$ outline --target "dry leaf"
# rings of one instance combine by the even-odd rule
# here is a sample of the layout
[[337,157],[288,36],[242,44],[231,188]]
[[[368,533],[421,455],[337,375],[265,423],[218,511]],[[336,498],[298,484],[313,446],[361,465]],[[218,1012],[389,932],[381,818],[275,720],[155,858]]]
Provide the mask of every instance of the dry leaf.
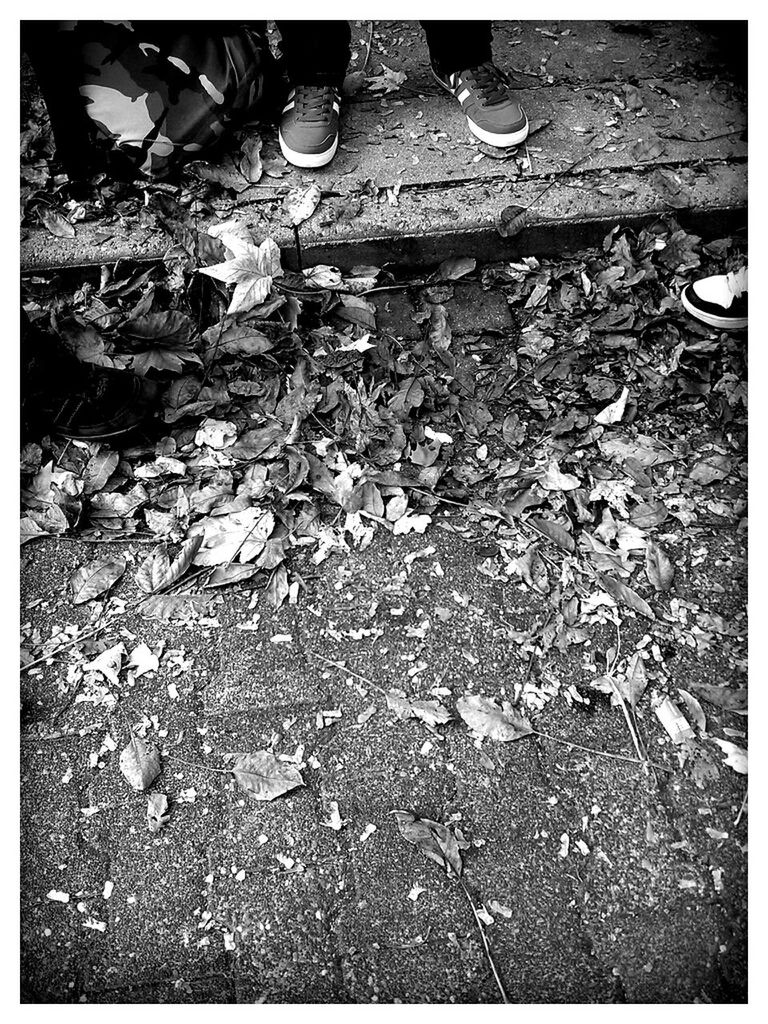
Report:
[[398,719],[405,720],[412,718],[417,718],[431,727],[445,724],[453,718],[450,712],[437,701],[427,701],[417,700],[411,701],[396,691],[391,690],[386,694],[387,706],[394,711]]
[[75,571],[70,578],[69,585],[74,604],[78,605],[95,598],[109,590],[113,585],[124,573],[126,569],[126,563],[123,558],[116,559],[96,559],[89,562]]
[[645,600],[633,590],[622,583],[603,574],[598,574],[598,581],[605,591],[613,597],[616,602],[627,606],[651,619],[655,619],[655,613]]
[[136,578],[138,583],[142,590],[149,594],[154,594],[165,589],[178,581],[188,569],[201,546],[204,538],[201,534],[191,537],[183,543],[177,556],[171,563],[168,553],[168,546],[164,543],[156,547],[144,561],[138,570]]
[[157,793],[153,793],[148,798],[147,817],[148,827],[151,833],[157,833],[170,819],[168,811],[168,799],[165,794]]
[[123,775],[132,787],[139,791],[146,790],[161,772],[161,765],[159,753],[155,747],[150,748],[140,736],[132,734],[129,742],[122,751],[119,758],[119,766]]
[[458,699],[456,707],[462,718],[477,735],[501,742],[508,742],[517,740],[533,733],[533,729],[528,720],[506,704],[503,710],[493,700],[481,695],[471,695]]
[[620,397],[615,401],[607,406],[598,414],[594,418],[596,423],[603,425],[608,425],[620,422],[624,414],[629,393],[629,389],[625,386],[622,390]]
[[725,763],[735,771],[740,774],[748,774],[748,752],[742,748],[731,742],[717,738],[713,738],[714,741],[720,748],[725,755]]
[[421,818],[412,812],[404,810],[394,810],[389,812],[395,815],[400,833],[407,841],[417,846],[425,856],[444,868],[449,876],[457,878],[461,876],[463,868],[460,850],[470,846],[460,834],[456,835],[447,826],[427,818]]
[[674,579],[675,569],[665,550],[656,542],[648,540],[646,544],[645,565],[646,576],[657,591],[664,592],[669,590]]
[[314,183],[305,188],[292,190],[284,199],[282,209],[289,222],[293,226],[298,226],[311,217],[321,200],[321,191],[318,185]]
[[279,760],[269,751],[264,750],[253,753],[227,755],[227,759],[234,762],[231,769],[240,788],[256,801],[270,801],[295,788],[304,784],[301,774],[295,766]]

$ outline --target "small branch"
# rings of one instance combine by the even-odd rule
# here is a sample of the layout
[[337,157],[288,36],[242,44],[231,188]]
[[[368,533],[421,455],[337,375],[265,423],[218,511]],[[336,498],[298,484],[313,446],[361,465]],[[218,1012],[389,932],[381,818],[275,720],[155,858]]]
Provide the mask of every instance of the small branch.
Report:
[[293,225],[293,229],[295,241],[298,272],[303,274],[303,267],[301,245],[298,225]]
[[231,769],[226,769],[216,768],[200,763],[190,762],[175,755],[167,754],[163,754],[164,758],[184,764],[189,767],[201,769],[216,773],[227,774],[231,774]]
[[471,896],[463,880],[459,877],[458,882],[470,905],[476,925],[480,934],[485,954],[492,971],[504,1003],[508,1005],[509,1001],[503,983],[493,958],[485,931],[484,925],[478,914]]
[[643,760],[623,755],[612,753],[581,745],[565,739],[547,734],[542,733],[537,730],[533,730],[531,734],[543,739],[549,740],[576,749],[603,757],[619,760],[629,763],[645,766],[650,766],[670,774],[674,774],[674,770],[647,760]]
[[747,805],[748,789],[745,793],[740,809],[737,816],[734,821],[734,828],[738,825],[742,817],[744,811]]
[[349,674],[369,686],[378,690],[386,696],[387,691],[378,684],[340,663],[331,660],[311,650],[306,652],[329,665]]

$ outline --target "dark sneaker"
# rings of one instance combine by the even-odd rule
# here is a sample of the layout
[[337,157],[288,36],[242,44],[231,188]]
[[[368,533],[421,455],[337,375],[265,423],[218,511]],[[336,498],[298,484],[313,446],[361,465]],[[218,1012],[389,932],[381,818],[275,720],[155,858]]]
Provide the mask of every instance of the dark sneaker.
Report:
[[528,119],[510,87],[505,75],[490,61],[476,67],[448,75],[441,75],[433,66],[432,71],[439,84],[458,99],[466,116],[470,130],[480,140],[494,147],[507,148],[519,145],[526,139],[529,129]]
[[740,330],[747,327],[748,319],[748,283],[746,268],[738,272],[725,275],[716,275],[701,279],[686,286],[681,295],[681,302],[689,314],[711,327],[724,330]]
[[279,130],[279,141],[283,155],[291,164],[303,168],[319,168],[329,163],[335,154],[339,143],[339,121],[340,93],[331,85],[298,85],[291,89],[283,112]]
[[158,384],[125,371],[80,363],[79,380],[64,394],[54,386],[45,392],[37,392],[27,404],[30,427],[63,437],[96,440],[107,440],[127,435],[146,422],[153,414],[159,391]]

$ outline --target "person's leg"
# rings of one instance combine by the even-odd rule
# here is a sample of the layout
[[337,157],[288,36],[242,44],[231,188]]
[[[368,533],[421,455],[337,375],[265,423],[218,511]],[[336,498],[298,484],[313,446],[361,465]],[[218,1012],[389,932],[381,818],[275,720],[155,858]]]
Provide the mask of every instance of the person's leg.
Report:
[[462,71],[467,68],[476,67],[492,60],[492,29],[490,21],[423,21],[421,25],[425,33],[432,64],[438,74],[445,76]]
[[434,21],[422,23],[427,38],[433,74],[442,87],[456,97],[466,117],[471,132],[483,142],[496,147],[510,147],[519,145],[528,135],[528,122],[525,113],[510,87],[507,77],[494,65],[492,57],[492,27],[489,21]]
[[348,21],[280,21],[276,23],[281,36],[280,48],[284,58],[288,77],[292,85],[330,85],[340,90],[350,58],[350,47],[351,31]]
[[128,177],[140,172],[151,177],[163,177],[184,163],[214,148],[230,125],[253,112],[263,93],[263,73],[268,48],[265,36],[251,25],[228,23],[126,22],[59,22],[46,44],[51,66],[43,75],[54,89],[58,76],[69,85],[65,100],[58,105],[52,96],[53,109],[61,126],[56,135],[66,147],[69,125],[85,114],[89,144],[105,155],[113,172]]
[[337,149],[339,140],[341,89],[350,57],[350,29],[347,21],[279,21],[277,25],[281,35],[281,47],[291,88],[281,119],[279,137],[282,153],[289,162],[303,168],[319,168],[330,162]]

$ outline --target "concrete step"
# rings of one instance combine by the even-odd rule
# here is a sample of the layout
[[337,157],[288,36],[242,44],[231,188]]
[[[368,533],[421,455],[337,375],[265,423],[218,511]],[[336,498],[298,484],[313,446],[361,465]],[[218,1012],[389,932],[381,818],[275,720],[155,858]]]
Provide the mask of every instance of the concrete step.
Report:
[[[315,180],[323,190],[323,202],[301,231],[307,260],[348,267],[358,263],[430,263],[456,252],[487,259],[559,252],[593,243],[616,223],[646,224],[671,211],[690,229],[714,235],[741,228],[746,223],[746,114],[739,89],[721,66],[711,37],[682,23],[644,23],[639,26],[604,22],[496,23],[494,46],[497,62],[517,78],[532,130],[527,143],[513,155],[484,147],[470,134],[459,106],[433,81],[421,30],[416,22],[375,23],[368,75],[380,74],[381,63],[408,76],[399,90],[381,98],[363,90],[344,105],[342,146],[329,168],[309,172],[293,169],[281,180],[265,178],[236,197],[217,204],[219,216],[237,215],[251,225],[257,237],[273,236],[288,251],[294,240],[279,207],[289,189]],[[163,258],[172,244],[166,233],[140,221],[139,200],[134,212],[78,224],[76,238],[59,240],[40,227],[22,229],[22,271]],[[532,204],[530,225],[515,239],[502,240],[493,224],[504,206]],[[334,201],[346,195],[360,202],[360,212],[350,219],[335,220]],[[274,125],[263,128],[264,157],[278,154]],[[365,48],[361,46],[352,70],[364,61]],[[353,27],[353,42],[365,34],[361,26]]]

